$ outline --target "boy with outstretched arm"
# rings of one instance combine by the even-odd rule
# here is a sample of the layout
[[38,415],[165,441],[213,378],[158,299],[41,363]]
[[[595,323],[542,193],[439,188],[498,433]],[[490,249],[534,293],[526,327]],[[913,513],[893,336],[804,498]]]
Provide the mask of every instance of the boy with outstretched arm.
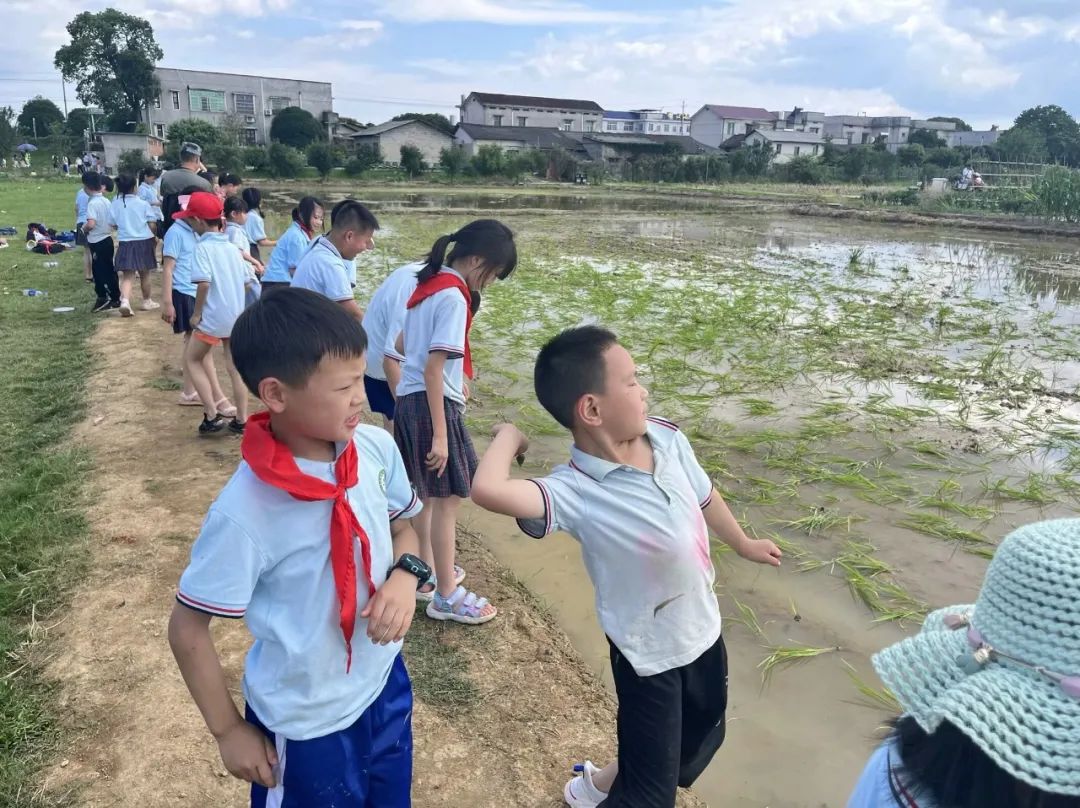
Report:
[[[241,443],[242,463],[210,508],[181,581],[169,629],[170,644],[189,689],[219,747],[224,764],[233,775],[251,782],[251,806],[337,806],[341,808],[407,808],[410,804],[412,761],[412,692],[399,649],[415,610],[415,591],[431,572],[416,556],[419,542],[409,520],[421,511],[392,438],[382,429],[362,424],[366,338],[359,322],[334,302],[309,290],[287,289],[261,299],[241,314],[231,333],[235,363],[249,389],[262,400],[268,411],[250,417]],[[211,617],[244,618],[255,640],[246,658],[243,685],[246,711],[243,717],[234,705],[208,628]]]
[[570,462],[540,480],[510,479],[511,463],[529,444],[514,425],[499,425],[473,479],[472,499],[483,508],[517,518],[522,531],[536,538],[564,529],[581,543],[584,562],[595,588],[598,619],[608,638],[618,702],[618,760],[599,770],[586,761],[582,775],[567,782],[563,797],[572,808],[672,808],[678,786],[690,787],[724,741],[727,694],[727,663],[709,543],[710,530],[747,560],[779,566],[782,552],[771,541],[748,539],[697,461],[689,442],[673,423],[647,415],[647,392],[640,384],[632,357],[611,332],[593,325],[565,330],[545,345],[537,358],[534,379],[537,397],[548,412],[574,436]]

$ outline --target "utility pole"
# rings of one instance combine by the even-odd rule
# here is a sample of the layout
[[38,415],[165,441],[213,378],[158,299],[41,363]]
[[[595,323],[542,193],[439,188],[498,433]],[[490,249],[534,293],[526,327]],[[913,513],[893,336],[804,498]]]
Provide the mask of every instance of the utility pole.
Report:
[[61,82],[63,102],[64,108],[64,114],[66,119],[68,114],[68,110],[66,96],[66,85],[62,78]]

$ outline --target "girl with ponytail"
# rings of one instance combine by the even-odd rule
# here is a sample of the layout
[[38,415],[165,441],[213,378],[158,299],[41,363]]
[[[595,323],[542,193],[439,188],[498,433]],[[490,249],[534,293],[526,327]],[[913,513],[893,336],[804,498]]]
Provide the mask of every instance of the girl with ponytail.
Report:
[[269,260],[266,264],[266,271],[262,279],[263,292],[267,292],[274,288],[291,285],[292,276],[300,259],[306,252],[314,238],[322,233],[324,214],[322,203],[315,197],[308,196],[301,199],[297,207],[292,210],[292,222],[287,230],[277,241]]
[[422,558],[435,570],[431,581],[419,589],[417,599],[428,600],[427,616],[472,625],[488,622],[498,614],[495,606],[459,584],[466,573],[455,565],[456,516],[462,498],[468,497],[478,458],[464,423],[467,381],[473,375],[469,334],[481,291],[493,281],[506,279],[516,267],[517,255],[512,231],[497,220],[478,220],[436,241],[416,277],[417,285],[405,305],[403,338],[398,341],[403,359],[393,419],[395,438],[413,484],[425,507],[413,521],[420,538]]

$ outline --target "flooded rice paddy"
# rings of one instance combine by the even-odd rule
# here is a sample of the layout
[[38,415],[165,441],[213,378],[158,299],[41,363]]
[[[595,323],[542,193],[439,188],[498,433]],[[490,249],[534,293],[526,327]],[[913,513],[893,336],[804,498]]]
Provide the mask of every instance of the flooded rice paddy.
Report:
[[[537,405],[531,389],[531,361],[546,337],[569,325],[595,321],[613,328],[638,360],[653,412],[679,422],[747,531],[776,540],[786,552],[781,571],[752,566],[713,544],[731,664],[728,741],[695,790],[712,804],[730,806],[842,806],[892,707],[868,663],[871,653],[915,630],[929,608],[972,600],[995,545],[1012,527],[1041,518],[1076,514],[1080,492],[1080,244],[1012,235],[821,220],[717,201],[609,197],[595,191],[583,195],[425,194],[420,200],[390,192],[355,194],[373,206],[384,226],[376,251],[361,259],[358,297],[365,300],[391,268],[422,255],[433,240],[478,215],[505,216],[518,235],[521,260],[516,275],[487,293],[472,338],[479,375],[467,417],[481,446],[491,424],[513,419],[534,439],[522,475],[540,475],[567,458],[568,437]],[[593,615],[592,591],[573,540],[561,535],[537,542],[517,532],[510,521],[468,508],[465,520],[515,573],[547,602],[589,664],[608,681],[605,643]]]

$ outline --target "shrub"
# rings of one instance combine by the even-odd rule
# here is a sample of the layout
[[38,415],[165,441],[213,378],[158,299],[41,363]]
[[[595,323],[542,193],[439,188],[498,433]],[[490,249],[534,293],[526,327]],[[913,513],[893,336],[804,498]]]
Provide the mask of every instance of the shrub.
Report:
[[452,179],[462,172],[468,162],[469,158],[461,147],[452,146],[447,148],[443,148],[440,152],[439,164],[443,169],[447,176]]
[[793,158],[787,163],[776,167],[775,173],[778,179],[789,182],[801,184],[815,185],[825,183],[827,171],[825,166],[816,158],[809,156],[798,156]]
[[215,145],[204,150],[204,163],[215,166],[218,173],[241,173],[245,167],[245,153],[241,148],[231,145]]
[[378,147],[373,145],[369,146],[360,146],[356,151],[354,156],[345,164],[345,173],[351,177],[360,177],[369,170],[377,166],[382,163],[382,158],[381,153]]
[[306,155],[308,164],[315,168],[318,172],[321,179],[325,180],[331,173],[336,162],[333,150],[327,143],[317,142],[311,144],[307,149]]
[[472,160],[472,165],[477,174],[481,176],[494,176],[503,172],[505,159],[502,148],[493,144],[479,146]]
[[140,170],[146,166],[147,159],[143,151],[139,149],[124,150],[119,156],[116,168],[118,174],[127,174],[136,178]]
[[272,140],[280,142],[298,149],[304,149],[312,143],[323,138],[324,134],[323,128],[311,113],[299,107],[287,107],[276,114],[272,121],[270,133]]
[[400,165],[406,172],[410,178],[414,178],[420,175],[424,171],[426,167],[421,150],[417,147],[409,144],[405,144],[400,147]]
[[1034,183],[1032,191],[1038,203],[1039,211],[1045,216],[1071,222],[1080,221],[1080,172],[1061,166],[1052,166]]
[[243,150],[243,161],[245,165],[257,171],[264,171],[268,169],[269,165],[268,153],[266,148],[261,146],[249,146]]
[[290,178],[298,176],[305,164],[304,157],[302,153],[295,149],[282,143],[273,143],[267,151],[268,163],[268,169],[271,176],[277,178]]

